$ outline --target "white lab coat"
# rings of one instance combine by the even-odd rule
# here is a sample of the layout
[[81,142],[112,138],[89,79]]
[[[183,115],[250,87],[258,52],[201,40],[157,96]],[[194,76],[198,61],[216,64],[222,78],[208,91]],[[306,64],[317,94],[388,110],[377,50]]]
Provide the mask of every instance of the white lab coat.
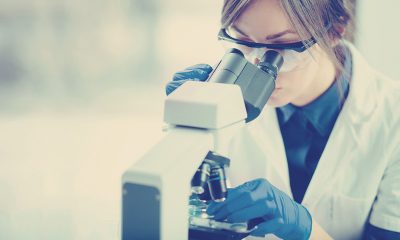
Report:
[[[393,81],[383,76],[371,69],[357,50],[349,44],[353,59],[353,73],[348,97],[332,131],[326,146],[306,192],[302,203],[310,212],[315,220],[333,239],[359,239],[368,220],[375,226],[394,231],[400,231],[400,98],[400,82]],[[238,135],[234,137],[230,150],[231,166],[228,173],[231,184],[235,186],[256,178],[266,178],[274,185],[291,196],[287,161],[282,138],[274,108],[266,107],[260,117],[242,129]]]

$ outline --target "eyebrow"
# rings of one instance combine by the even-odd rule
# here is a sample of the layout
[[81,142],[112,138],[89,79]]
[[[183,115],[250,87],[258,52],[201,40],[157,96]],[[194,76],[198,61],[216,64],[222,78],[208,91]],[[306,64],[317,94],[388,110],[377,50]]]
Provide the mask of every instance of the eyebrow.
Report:
[[[281,37],[285,35],[290,33],[294,34],[297,33],[292,30],[288,29],[287,30],[274,34],[270,35],[265,38],[267,40],[273,40]],[[248,37],[250,37],[234,25],[231,26],[231,27],[238,32],[244,36]]]

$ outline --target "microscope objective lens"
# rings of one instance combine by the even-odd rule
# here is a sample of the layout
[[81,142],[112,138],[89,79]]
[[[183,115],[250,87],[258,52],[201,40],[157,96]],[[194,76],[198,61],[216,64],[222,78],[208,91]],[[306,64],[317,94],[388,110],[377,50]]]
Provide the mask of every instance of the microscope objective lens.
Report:
[[191,189],[193,193],[198,194],[203,194],[205,191],[205,187],[209,178],[210,174],[210,164],[206,163],[202,163],[196,172],[192,179],[191,185]]
[[226,180],[226,178],[224,170],[221,166],[216,166],[211,169],[211,171],[210,178],[208,182],[209,187],[210,191],[210,194],[213,200],[217,202],[221,202],[225,200],[227,191]]

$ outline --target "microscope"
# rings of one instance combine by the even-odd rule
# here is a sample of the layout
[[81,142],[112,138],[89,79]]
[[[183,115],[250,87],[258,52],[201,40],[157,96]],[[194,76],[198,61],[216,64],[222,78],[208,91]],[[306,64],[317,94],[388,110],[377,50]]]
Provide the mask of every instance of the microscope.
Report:
[[258,117],[275,88],[275,80],[284,59],[275,51],[267,51],[258,64],[254,65],[246,60],[242,52],[236,49],[230,49],[225,54],[206,82],[187,81],[166,98],[164,108],[164,120],[169,127],[164,137],[130,167],[122,176],[122,224],[121,234],[123,240],[205,240],[244,239],[258,223],[257,220],[243,223],[231,223],[215,220],[205,212],[210,201],[221,202],[227,198],[227,182],[226,169],[232,164],[229,158],[229,143],[236,133],[249,122]]

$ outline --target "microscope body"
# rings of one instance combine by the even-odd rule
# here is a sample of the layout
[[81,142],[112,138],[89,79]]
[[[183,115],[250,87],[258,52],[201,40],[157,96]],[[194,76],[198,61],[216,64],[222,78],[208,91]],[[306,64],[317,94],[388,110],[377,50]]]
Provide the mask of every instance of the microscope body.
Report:
[[242,94],[239,86],[219,83],[187,82],[168,97],[165,103],[165,121],[172,125],[162,140],[153,147],[130,168],[124,174],[122,178],[123,195],[122,200],[122,240],[132,239],[145,240],[155,239],[159,240],[180,239],[185,240],[189,239],[188,203],[191,192],[191,180],[197,170],[211,150],[225,156],[228,151],[229,141],[238,130],[245,125],[245,120],[247,116]]

